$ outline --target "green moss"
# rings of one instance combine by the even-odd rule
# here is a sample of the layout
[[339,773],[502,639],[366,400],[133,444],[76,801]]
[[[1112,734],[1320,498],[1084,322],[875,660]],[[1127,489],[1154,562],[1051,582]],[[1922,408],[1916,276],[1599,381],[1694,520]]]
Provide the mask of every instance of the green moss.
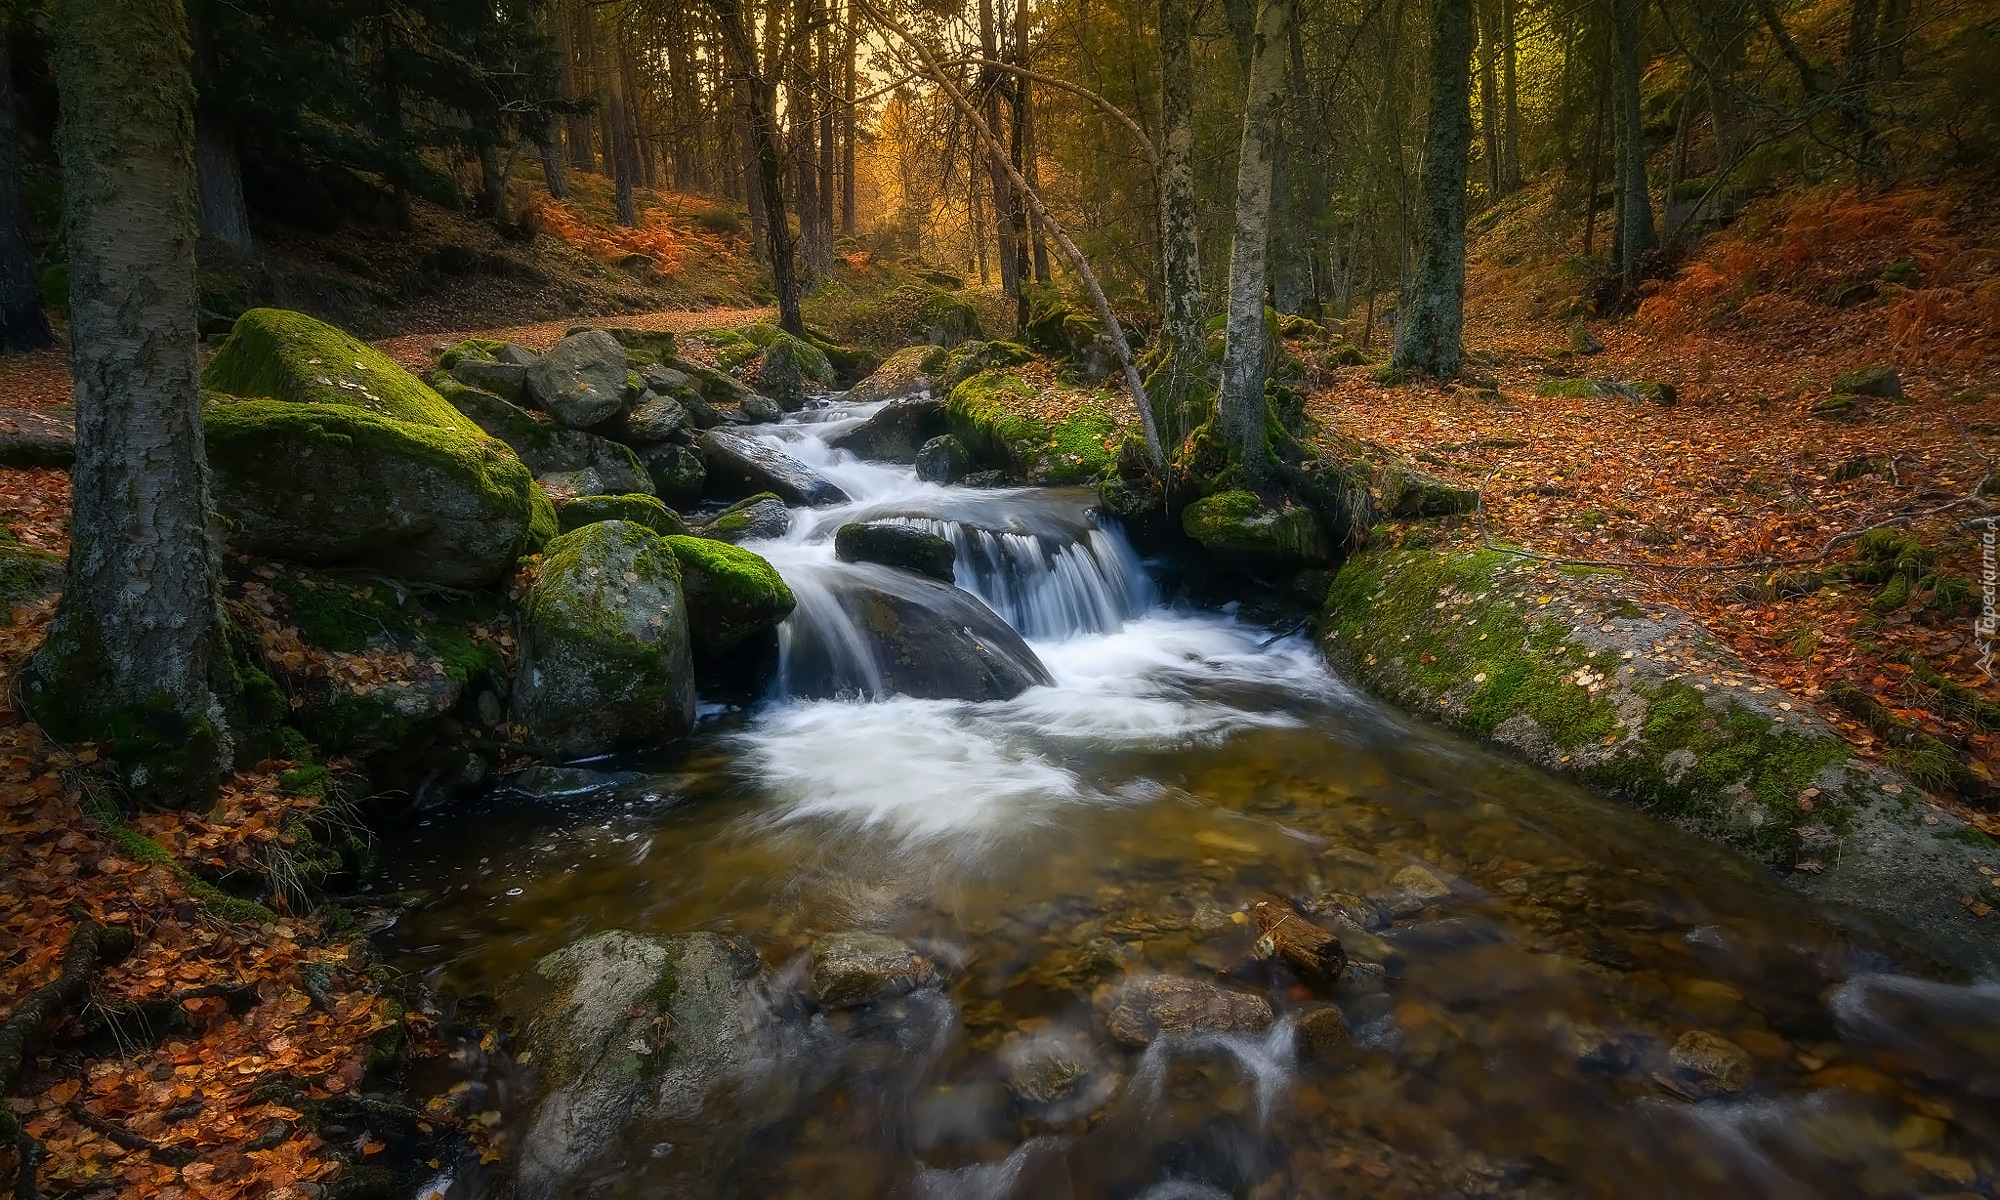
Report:
[[484,432],[436,393],[381,352],[334,327],[298,313],[275,309],[252,309],[237,320],[235,329],[202,374],[202,387],[231,395],[355,409],[409,423],[456,431],[468,438],[485,440]]
[[1598,394],[1594,385],[1588,380],[1580,378],[1546,380],[1536,388],[1535,396],[1545,398],[1582,399],[1595,399]]
[[777,570],[766,560],[752,552],[718,540],[673,534],[664,539],[683,568],[683,579],[691,594],[698,589],[705,589],[723,603],[734,606],[781,607],[789,611],[795,603],[793,595]]
[[580,496],[563,505],[557,514],[564,533],[594,522],[609,520],[625,520],[646,526],[663,535],[687,533],[685,524],[677,514],[654,496],[644,494]]
[[538,483],[531,482],[529,495],[530,511],[527,538],[530,549],[540,551],[560,532],[560,528],[557,512],[551,499]]
[[[631,549],[634,570],[642,579],[669,576],[680,581],[679,561],[655,532],[644,526],[622,521],[601,521],[558,536],[543,552],[542,577],[589,578],[594,567],[621,546]],[[573,588],[562,597],[560,613],[550,603],[552,598],[540,587],[531,589],[523,605],[523,617],[533,623],[548,617],[586,632],[590,637],[625,646],[638,656],[650,659],[656,654],[654,638],[628,630],[626,611],[607,601],[608,588]]]
[[[1797,797],[1827,769],[1845,763],[1851,751],[1839,738],[1787,728],[1749,709],[1676,680],[1623,683],[1625,709],[1614,686],[1593,693],[1576,678],[1586,668],[1615,681],[1626,665],[1619,657],[1572,642],[1568,610],[1545,614],[1537,591],[1553,581],[1515,578],[1518,560],[1499,552],[1445,553],[1375,551],[1349,559],[1335,580],[1323,614],[1330,652],[1397,702],[1443,719],[1475,737],[1520,739],[1525,717],[1548,746],[1533,753],[1543,765],[1572,774],[1599,790],[1651,807],[1771,862],[1790,863],[1800,851],[1799,827],[1810,823],[1840,831],[1846,815],[1838,810],[1801,811]],[[1442,615],[1440,600],[1448,603],[1454,620]]]
[[199,907],[223,921],[259,925],[277,920],[276,914],[264,905],[229,894],[196,876],[159,843],[124,824],[107,805],[86,801],[85,812],[100,823],[127,855],[137,861],[164,868],[170,872]]
[[499,353],[508,344],[503,341],[491,339],[471,338],[462,341],[445,351],[439,358],[439,366],[447,371],[461,362],[470,360],[487,362],[496,361]]
[[0,526],[0,620],[5,620],[15,607],[50,593],[60,585],[64,569],[64,560],[58,555],[19,543],[4,526]]
[[1001,370],[987,370],[973,376],[954,387],[946,404],[947,423],[952,433],[986,459],[1006,461],[1015,477],[1038,483],[1082,481],[1106,474],[1114,464],[1115,453],[1107,443],[1114,443],[1119,426],[1103,409],[1083,409],[1053,424],[1019,411],[1019,401],[1035,397],[1035,390],[1021,378]]
[[1966,826],[1936,835],[1943,840],[1950,841],[1980,849],[1989,850],[2000,849],[2000,841],[1971,826]]

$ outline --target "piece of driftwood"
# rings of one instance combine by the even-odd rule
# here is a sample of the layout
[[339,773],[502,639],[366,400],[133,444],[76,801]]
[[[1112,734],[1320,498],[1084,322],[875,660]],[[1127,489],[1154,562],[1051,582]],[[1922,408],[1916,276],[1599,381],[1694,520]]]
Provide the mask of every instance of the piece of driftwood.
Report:
[[1263,899],[1251,905],[1250,913],[1260,933],[1256,946],[1257,953],[1266,958],[1281,958],[1306,981],[1331,988],[1346,968],[1347,957],[1337,935],[1308,921],[1286,905]]

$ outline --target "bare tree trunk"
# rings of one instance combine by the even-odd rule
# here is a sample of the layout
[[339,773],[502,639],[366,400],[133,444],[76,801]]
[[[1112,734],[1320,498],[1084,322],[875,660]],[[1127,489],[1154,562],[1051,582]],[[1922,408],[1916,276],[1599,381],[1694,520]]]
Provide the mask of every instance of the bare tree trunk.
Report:
[[1618,262],[1627,288],[1637,284],[1644,255],[1658,244],[1647,181],[1643,120],[1640,103],[1640,18],[1644,0],[1613,0],[1615,108],[1619,137],[1618,178]]
[[0,20],[0,350],[15,351],[38,349],[55,344],[44,309],[35,257],[28,236],[27,213],[21,190],[20,147],[5,22]]
[[233,697],[215,685],[229,674],[218,578],[219,548],[211,526],[198,379],[195,279],[194,101],[185,18],[180,5],[139,0],[57,0],[55,67],[63,109],[58,137],[69,226],[73,374],[77,414],[72,545],[61,606],[24,684],[24,699],[57,740],[104,739],[128,786],[171,804],[198,804],[213,797],[232,750],[225,708]]
[[553,199],[560,201],[566,200],[568,195],[566,172],[566,164],[562,156],[561,143],[562,122],[559,117],[550,114],[544,122],[538,136],[537,143],[548,192]]
[[1269,229],[1280,122],[1288,79],[1287,60],[1292,0],[1262,0],[1252,41],[1237,178],[1235,218],[1228,283],[1227,339],[1218,404],[1218,424],[1224,439],[1250,482],[1261,483],[1270,471],[1265,393],[1270,351],[1265,323]]
[[1517,0],[1498,0],[1501,9],[1502,69],[1502,113],[1504,120],[1504,133],[1502,141],[1502,191],[1509,192],[1517,190],[1522,186],[1523,176],[1520,155],[1520,117],[1518,103],[1518,78],[1516,34]]
[[783,187],[783,160],[776,115],[776,89],[762,65],[739,0],[709,0],[731,55],[745,76],[746,116],[756,157],[757,179],[765,215],[766,240],[782,328],[796,337],[804,337],[804,326],[799,304],[799,292]]
[[[557,25],[562,39],[558,47],[562,93],[568,99],[579,100],[592,93],[588,85],[578,78],[578,62],[594,65],[591,33],[586,16],[570,3],[558,14]],[[567,118],[567,134],[571,164],[580,171],[590,173],[596,170],[597,164],[592,142],[592,125],[588,114],[579,112]]]
[[1869,86],[1873,78],[1877,39],[1876,28],[1881,6],[1880,0],[1853,0],[1851,11],[1841,86],[1842,108],[1854,129],[1856,142],[1855,161],[1863,173],[1872,172],[1878,165],[1875,160],[1873,114],[1869,96]]
[[[1004,148],[996,148],[991,155],[988,168],[993,200],[992,214],[998,252],[997,256],[1003,293],[1017,299],[1022,295],[1014,255],[1015,232],[1011,218],[1012,200],[1008,175],[1009,163]],[[999,78],[993,71],[982,71],[982,120],[997,137],[1003,133],[1000,108]],[[982,53],[988,59],[999,59],[998,40],[994,17],[993,0],[980,0],[979,10]]]
[[990,283],[983,196],[982,189],[984,185],[976,166],[979,157],[975,151],[967,165],[968,185],[968,217],[978,278],[982,288]]
[[1600,81],[1587,142],[1587,181],[1581,254],[1586,259],[1593,254],[1596,224],[1598,192],[1601,184],[1602,142],[1608,102],[1608,75],[1600,73]]
[[750,220],[753,258],[761,264],[770,265],[766,231],[767,226],[759,164],[759,143],[750,116],[752,109],[751,84],[740,78],[736,85],[735,117],[738,149],[741,155],[740,169]]
[[241,253],[252,251],[253,241],[244,196],[234,120],[212,99],[202,98],[217,87],[215,49],[202,3],[189,6],[189,21],[197,94],[194,149],[196,166],[197,220],[201,235]]
[[1194,168],[1194,87],[1192,55],[1195,19],[1192,0],[1159,0],[1162,129],[1159,151],[1159,179],[1163,293],[1163,336],[1173,354],[1199,355],[1203,346],[1204,294],[1200,272],[1197,207]]
[[842,233],[851,236],[856,233],[856,145],[857,123],[856,102],[858,83],[857,51],[858,45],[858,25],[850,3],[846,16],[847,30],[843,53],[844,84],[841,125],[841,215],[840,226]]
[[1455,377],[1460,370],[1465,270],[1466,179],[1472,131],[1470,111],[1470,60],[1474,41],[1472,0],[1436,0],[1434,11],[1429,111],[1421,177],[1417,258],[1410,287],[1399,306],[1393,366],[1442,378]]
[[1497,69],[1498,52],[1491,13],[1479,13],[1479,41],[1477,57],[1480,93],[1480,121],[1488,201],[1500,194],[1503,176]]

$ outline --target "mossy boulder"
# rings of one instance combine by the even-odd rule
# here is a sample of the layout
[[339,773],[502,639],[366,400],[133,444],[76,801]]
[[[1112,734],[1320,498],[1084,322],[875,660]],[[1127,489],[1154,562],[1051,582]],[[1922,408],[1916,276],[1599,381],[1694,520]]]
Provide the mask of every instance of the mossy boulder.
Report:
[[1761,679],[1689,616],[1647,599],[1619,572],[1552,567],[1496,551],[1397,549],[1383,543],[1348,558],[1335,578],[1321,620],[1321,647],[1341,674],[1396,703],[1768,863],[1806,894],[1883,913],[1908,924],[1900,935],[1948,962],[1992,967],[2000,948],[1959,901],[1960,884],[1982,865],[2000,869],[2000,845],[1982,849],[1957,836],[1966,827],[1917,800],[1914,786],[1853,757],[1851,748],[1806,702]]
[[922,369],[934,379],[934,391],[949,396],[960,384],[983,372],[1018,367],[1034,360],[1034,352],[1019,344],[1005,341],[968,342],[951,349],[933,348],[922,362]]
[[1101,323],[1094,317],[1075,311],[1053,287],[1036,287],[1031,294],[1029,320],[1021,328],[1022,341],[1032,349],[1062,360],[1066,374],[1089,380],[1102,379],[1118,367],[1115,352]]
[[737,502],[711,517],[697,522],[692,530],[693,536],[732,544],[783,537],[789,529],[791,521],[790,511],[780,498],[770,493],[760,493]]
[[677,558],[655,531],[631,522],[614,520],[590,524],[558,537],[545,548],[537,577],[520,604],[521,660],[513,696],[514,710],[536,745],[557,757],[581,757],[672,742],[692,729],[694,696],[687,613]]
[[925,482],[947,485],[958,482],[973,466],[972,456],[961,441],[950,433],[930,439],[920,447],[915,459],[917,477]]
[[[486,433],[506,443],[538,480],[552,480],[572,491],[619,494],[654,490],[650,474],[628,446],[591,432],[570,428],[537,417],[497,396],[465,385],[453,376],[433,375],[432,384],[455,408],[474,420]],[[595,487],[584,480],[555,479],[587,472]]]
[[817,388],[830,388],[837,382],[834,369],[826,354],[809,341],[795,337],[772,325],[757,325],[744,330],[744,337],[762,351],[755,372],[754,384],[761,393],[777,401],[785,411],[795,411],[802,407],[809,392]]
[[898,522],[858,522],[842,525],[835,533],[835,556],[841,562],[866,562],[913,572],[949,584],[955,581],[954,563],[955,551],[951,542],[936,533]]
[[628,368],[625,350],[613,336],[602,330],[588,330],[563,338],[526,371],[526,395],[563,425],[580,429],[598,425],[620,414],[627,404]]
[[779,573],[762,557],[719,540],[675,535],[665,539],[680,563],[683,590],[688,607],[692,646],[697,656],[704,659],[722,657],[757,633],[774,628],[791,613],[797,602]]
[[244,313],[202,374],[203,390],[231,396],[358,409],[388,419],[478,436],[479,428],[429,387],[378,350],[336,328],[299,313],[261,307]]
[[520,364],[465,358],[449,369],[450,377],[467,386],[494,394],[511,403],[519,404],[525,401],[527,366]]
[[1450,485],[1403,462],[1392,460],[1382,464],[1374,475],[1371,488],[1376,506],[1383,515],[1399,518],[1423,518],[1472,513],[1478,506],[1477,490]]
[[985,336],[975,309],[961,298],[947,291],[936,290],[923,297],[916,307],[910,330],[913,335],[934,346],[954,347],[969,340],[984,340]]
[[361,566],[402,578],[459,587],[481,587],[496,581],[531,544],[538,503],[534,481],[514,453],[452,410],[468,431],[397,420],[357,406],[265,400],[212,402],[204,408],[204,430],[215,502],[233,545],[247,552],[317,565]]
[[981,462],[999,466],[1018,482],[1042,485],[1088,481],[1106,472],[1113,464],[1117,424],[1102,408],[1082,408],[1060,421],[1050,422],[1024,411],[1037,392],[1020,377],[998,369],[977,374],[954,387],[945,407],[948,430]]
[[899,350],[847,392],[845,398],[850,403],[860,404],[902,400],[923,396],[931,391],[932,380],[922,367],[933,351],[930,346],[914,346]]
[[581,326],[568,330],[570,334],[587,332],[594,328],[600,328],[627,350],[628,362],[635,356],[655,362],[665,362],[678,356],[679,336],[670,330],[647,330],[609,325],[597,327]]
[[1246,491],[1228,491],[1206,497],[1188,505],[1182,512],[1182,531],[1209,552],[1230,561],[1258,567],[1295,568],[1326,564],[1333,558],[1325,534],[1313,512],[1288,500],[1273,505]]
[[73,463],[75,455],[75,432],[72,415],[66,411],[11,409],[0,408],[0,467],[22,468],[45,467],[66,469]]
[[1845,395],[1900,399],[1904,394],[1899,372],[1892,364],[1882,363],[1857,368],[1835,375],[1830,390],[1836,395]]
[[[594,1194],[629,1173],[629,1165],[611,1148],[626,1142],[634,1125],[649,1131],[695,1117],[717,1101],[712,1095],[776,1053],[771,1023],[751,1019],[762,966],[755,949],[741,939],[708,932],[661,939],[614,929],[570,945],[538,962],[509,1001],[510,1010],[526,1017],[522,1042],[535,1071],[539,1100],[525,1124],[511,1193],[521,1200],[561,1200]],[[690,1156],[689,1178],[668,1181],[668,1194],[694,1194],[713,1181],[707,1156]],[[737,1101],[760,1106],[767,1117],[783,1107],[774,1097],[744,1096]],[[781,1077],[760,1086],[787,1086]],[[711,1131],[707,1150],[719,1153]]]
[[567,533],[586,525],[609,520],[627,521],[647,527],[664,536],[686,534],[687,526],[677,513],[654,496],[642,493],[618,495],[591,495],[574,497],[556,509],[560,532]]

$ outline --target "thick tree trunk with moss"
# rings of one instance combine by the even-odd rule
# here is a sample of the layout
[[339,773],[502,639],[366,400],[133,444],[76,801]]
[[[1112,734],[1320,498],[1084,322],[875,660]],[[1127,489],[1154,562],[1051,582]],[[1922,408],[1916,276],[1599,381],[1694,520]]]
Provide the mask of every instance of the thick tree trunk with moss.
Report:
[[27,235],[27,215],[21,189],[19,131],[15,120],[10,61],[4,24],[0,21],[0,350],[31,350],[53,345],[54,339],[44,309],[34,255]]
[[1637,285],[1643,256],[1658,244],[1648,188],[1640,94],[1641,0],[1614,0],[1614,103],[1618,140],[1617,180],[1619,221],[1616,258],[1626,287]]
[[1439,378],[1455,377],[1460,369],[1465,271],[1466,184],[1472,132],[1470,102],[1473,13],[1471,0],[1436,0],[1434,12],[1429,111],[1420,186],[1417,259],[1409,291],[1402,304],[1392,365],[1398,369],[1419,371]]
[[1182,411],[1186,393],[1203,355],[1204,294],[1200,274],[1194,156],[1193,40],[1196,22],[1191,0],[1160,0],[1158,10],[1161,57],[1161,131],[1158,155],[1158,186],[1160,210],[1163,305],[1162,341],[1168,355],[1165,386],[1154,385],[1167,437],[1177,444],[1191,430],[1191,415]]
[[60,152],[70,255],[72,340],[77,426],[72,542],[64,593],[47,639],[35,656],[25,689],[32,713],[61,741],[104,741],[130,785],[149,798],[186,805],[212,797],[229,754],[226,701],[215,684],[229,672],[218,579],[219,547],[211,529],[198,383],[192,87],[187,29],[180,4],[143,0],[57,0],[55,68],[61,97]]
[[1237,182],[1235,219],[1228,287],[1227,339],[1218,411],[1219,426],[1228,447],[1252,482],[1261,482],[1269,467],[1266,434],[1267,408],[1264,397],[1270,352],[1264,320],[1267,279],[1267,251],[1280,114],[1285,100],[1289,27],[1292,17],[1292,0],[1263,0],[1251,49]]

